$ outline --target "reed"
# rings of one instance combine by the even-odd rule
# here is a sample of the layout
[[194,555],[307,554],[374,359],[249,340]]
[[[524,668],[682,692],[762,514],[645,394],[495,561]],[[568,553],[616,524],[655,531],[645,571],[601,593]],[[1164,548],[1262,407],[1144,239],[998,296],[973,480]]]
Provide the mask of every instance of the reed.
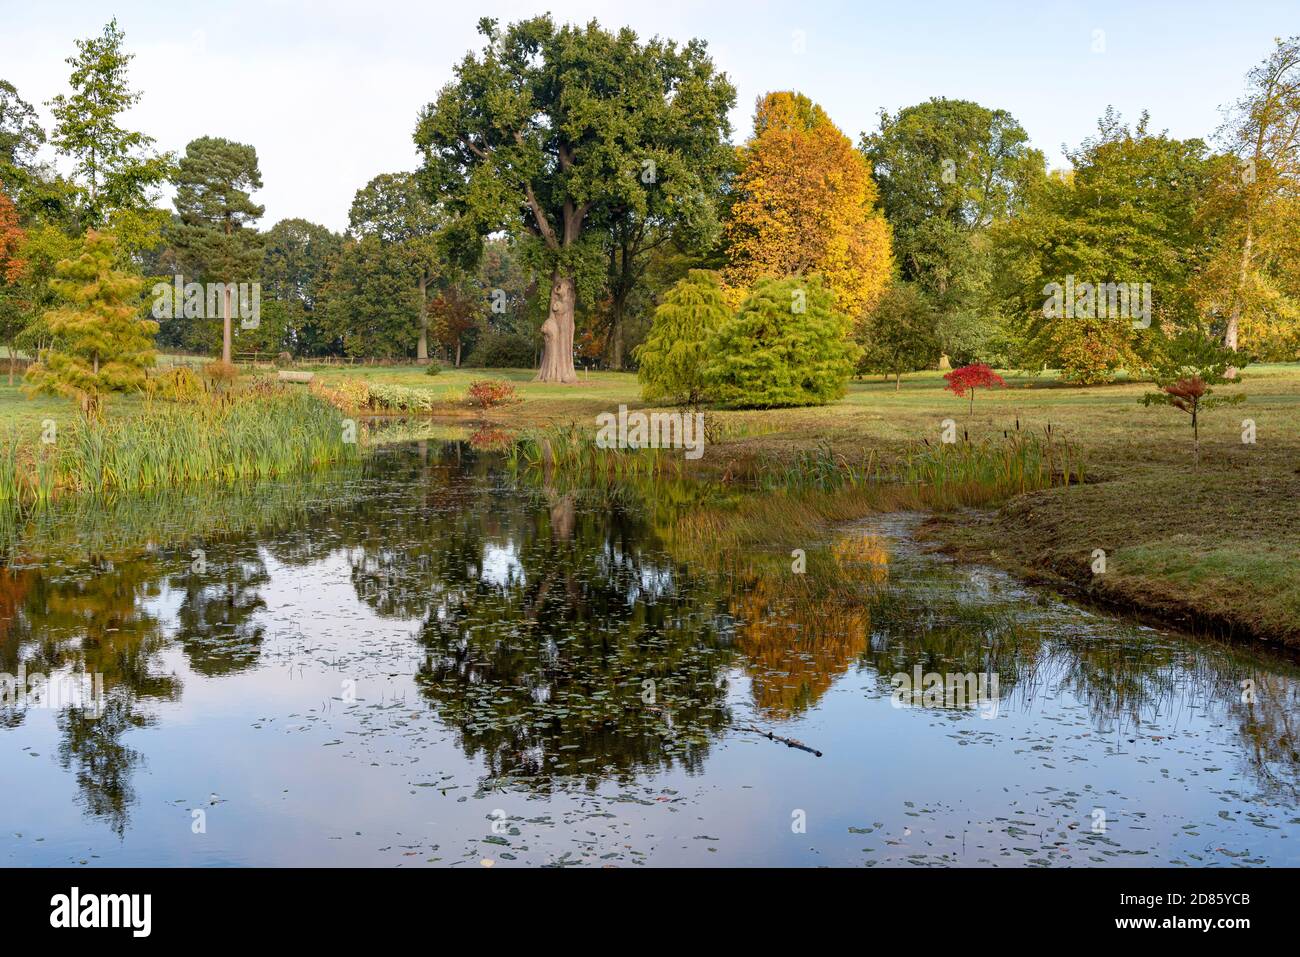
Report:
[[[1013,431],[1004,432],[1001,438],[933,444],[926,441],[906,448],[888,461],[873,449],[852,460],[824,439],[811,449],[801,449],[790,462],[766,461],[747,471],[745,481],[762,492],[833,493],[859,489],[870,490],[875,498],[896,508],[949,508],[998,504],[1016,495],[1057,486],[1083,484],[1084,464],[1072,446],[1054,436],[1050,423],[1040,434],[1019,429]],[[681,477],[688,473],[688,462],[673,450],[600,448],[588,432],[572,423],[527,433],[509,452],[508,461],[516,467],[565,473],[574,478],[603,481],[649,477]]]
[[11,507],[46,506],[59,494],[70,492],[97,494],[153,489],[198,482],[278,477],[324,464],[356,460],[360,454],[356,442],[346,442],[340,414],[330,403],[302,390],[266,388],[193,403],[149,402],[131,419],[102,421],[82,417],[51,445],[20,445],[11,429],[0,452],[0,503]]
[[600,448],[591,436],[574,423],[565,425],[548,427],[528,434],[519,439],[508,455],[508,460],[517,466],[545,471],[554,470],[598,482],[651,477],[679,476],[684,468],[681,450],[648,448],[638,449]]
[[1035,432],[1005,432],[1001,440],[964,441],[934,445],[925,442],[904,452],[894,469],[898,480],[921,490],[925,505],[936,508],[997,504],[1017,495],[1061,485],[1083,484],[1085,467],[1071,444],[1055,439],[1049,423],[1041,437]]

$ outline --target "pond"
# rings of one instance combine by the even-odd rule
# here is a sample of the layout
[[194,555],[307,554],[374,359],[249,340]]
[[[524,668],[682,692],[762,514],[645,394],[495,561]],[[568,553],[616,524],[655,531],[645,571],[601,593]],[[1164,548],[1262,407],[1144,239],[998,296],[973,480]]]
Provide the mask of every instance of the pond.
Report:
[[[660,483],[586,489],[517,474],[503,456],[451,441],[387,447],[360,464],[286,483],[67,505],[0,531],[9,559],[0,570],[0,672],[49,677],[46,694],[13,695],[0,715],[0,862],[7,865],[278,865],[489,866],[547,865],[1044,866],[1300,864],[1300,671],[1292,657],[1173,633],[1072,604],[990,569],[957,564],[917,544],[918,515],[888,515],[846,527],[797,555],[708,553],[678,535],[679,522],[746,492]],[[89,699],[50,692],[89,685]]]

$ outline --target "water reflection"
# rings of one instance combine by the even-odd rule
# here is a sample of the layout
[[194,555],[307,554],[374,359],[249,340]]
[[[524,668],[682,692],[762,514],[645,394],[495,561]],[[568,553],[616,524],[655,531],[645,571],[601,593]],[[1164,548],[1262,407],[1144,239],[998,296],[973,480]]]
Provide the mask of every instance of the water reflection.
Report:
[[[1068,695],[1084,704],[1099,734],[1170,720],[1171,714],[1236,728],[1240,763],[1253,784],[1275,800],[1295,804],[1300,773],[1293,723],[1300,714],[1295,667],[1289,660],[1242,648],[1183,640],[1074,608],[918,553],[900,521],[850,529],[810,548],[806,572],[796,573],[786,555],[702,555],[671,532],[679,516],[714,508],[722,517],[737,491],[657,484],[603,489],[566,488],[554,475],[521,482],[499,453],[458,443],[421,443],[380,453],[363,465],[290,483],[73,506],[20,527],[0,576],[0,669],[102,673],[107,701],[100,717],[72,708],[58,715],[60,764],[75,778],[87,813],[125,834],[147,737],[132,732],[159,724],[159,703],[185,704],[185,682],[163,660],[178,654],[192,682],[198,675],[235,697],[244,681],[271,668],[263,651],[284,634],[271,593],[341,555],[349,573],[320,596],[340,613],[359,607],[385,620],[410,624],[414,687],[479,770],[481,786],[548,792],[592,789],[673,768],[703,775],[712,751],[733,725],[758,719],[775,727],[816,711],[846,675],[872,676],[870,703],[889,699],[891,675],[914,671],[997,675],[1002,707],[1030,711],[1047,697]],[[296,640],[311,641],[314,622],[303,621]],[[25,713],[9,708],[4,722],[21,726]]]

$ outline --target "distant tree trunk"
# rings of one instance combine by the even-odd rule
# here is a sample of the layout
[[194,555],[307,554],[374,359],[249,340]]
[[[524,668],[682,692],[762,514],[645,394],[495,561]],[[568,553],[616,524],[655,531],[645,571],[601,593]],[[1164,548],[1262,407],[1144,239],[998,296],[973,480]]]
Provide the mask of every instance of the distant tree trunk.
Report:
[[[1243,302],[1253,244],[1253,228],[1248,224],[1239,269],[1238,285],[1225,332],[1224,345],[1235,352],[1238,347],[1239,325],[1244,303]],[[1232,379],[1236,377],[1237,371],[1235,366],[1225,370],[1225,378]]]
[[13,387],[16,365],[16,355],[15,344],[11,341],[8,346],[9,358],[8,384]]
[[427,285],[427,276],[422,272],[419,281],[419,337],[417,349],[417,359],[423,362],[428,362],[428,321],[426,305]]
[[896,392],[900,391],[901,387],[901,372],[895,372],[895,378]]
[[223,291],[223,333],[222,362],[228,365],[232,363],[232,351],[233,339],[231,309],[231,299],[229,283]]
[[578,381],[573,361],[574,330],[575,326],[576,284],[574,276],[557,266],[553,273],[548,315],[541,328],[543,343],[540,367],[534,381],[572,384]]
[[1194,456],[1195,466],[1199,469],[1200,460],[1199,437],[1199,424],[1198,420],[1199,404],[1199,399],[1193,401],[1192,413],[1192,421],[1194,432]]
[[623,367],[623,328],[625,304],[620,296],[616,294],[612,306],[611,339],[609,353],[609,367],[615,371],[621,371]]
[[459,368],[461,364],[461,356],[462,346],[460,338],[458,336],[455,346],[455,367]]

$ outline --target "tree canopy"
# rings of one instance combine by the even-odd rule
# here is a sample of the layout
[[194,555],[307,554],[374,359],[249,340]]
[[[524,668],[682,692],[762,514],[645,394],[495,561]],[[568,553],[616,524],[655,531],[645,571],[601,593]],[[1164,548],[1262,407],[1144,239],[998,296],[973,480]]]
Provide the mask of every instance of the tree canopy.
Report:
[[[231,285],[255,280],[262,260],[262,240],[253,225],[265,209],[251,200],[251,192],[262,187],[256,151],[252,146],[206,135],[189,143],[177,167],[175,178],[176,192],[174,203],[179,219],[172,229],[172,241],[179,261],[188,275],[201,282]],[[231,362],[233,341],[232,296],[228,287],[222,298],[222,362]]]
[[74,180],[81,196],[81,215],[85,226],[99,228],[110,224],[118,235],[126,239],[131,250],[155,244],[166,215],[154,205],[157,187],[167,179],[172,158],[152,152],[153,138],[141,132],[126,129],[120,122],[123,114],[141,99],[142,94],[131,89],[126,75],[133,55],[124,51],[125,36],[113,18],[98,36],[76,41],[77,53],[64,61],[71,67],[71,95],[58,94],[49,103],[55,122],[49,141],[74,162]]
[[721,280],[716,273],[704,270],[691,270],[688,275],[673,286],[656,309],[650,332],[637,351],[638,372],[643,398],[648,402],[665,401],[681,405],[698,406],[707,395],[707,382],[704,371],[715,336],[731,316],[723,297]]
[[580,269],[600,255],[603,233],[632,217],[671,217],[682,223],[707,213],[716,199],[706,188],[716,166],[710,158],[728,132],[726,113],[734,97],[730,82],[715,70],[701,40],[681,45],[655,37],[643,43],[631,29],[607,31],[594,21],[584,26],[558,25],[547,15],[501,27],[486,17],[478,26],[487,43],[480,55],[468,54],[456,68],[455,77],[422,112],[414,138],[424,160],[419,176],[428,196],[444,205],[451,217],[448,247],[473,260],[485,235],[509,228],[535,236],[551,279],[549,313],[542,327],[543,353],[539,381],[573,382],[574,314]]
[[798,93],[777,92],[759,99],[755,115],[753,137],[737,151],[738,172],[733,185],[734,196],[725,230],[730,261],[723,275],[733,286],[748,287],[760,279],[817,273],[823,276],[839,311],[856,318],[874,303],[888,282],[892,268],[890,229],[877,207],[878,193],[866,161],[820,107]]
[[105,393],[137,390],[144,384],[145,369],[154,363],[153,337],[158,327],[156,322],[143,318],[139,295],[145,281],[138,275],[116,267],[116,240],[111,234],[88,231],[78,258],[61,261],[51,284],[67,305],[52,311],[46,320],[57,342],[26,373],[31,391],[75,396],[86,412],[97,413]]
[[709,391],[722,406],[737,408],[767,408],[824,404],[845,395],[847,381],[859,359],[859,348],[849,339],[852,323],[848,316],[838,310],[834,294],[820,276],[804,277],[758,280],[735,317],[724,324],[715,339],[705,371]]

